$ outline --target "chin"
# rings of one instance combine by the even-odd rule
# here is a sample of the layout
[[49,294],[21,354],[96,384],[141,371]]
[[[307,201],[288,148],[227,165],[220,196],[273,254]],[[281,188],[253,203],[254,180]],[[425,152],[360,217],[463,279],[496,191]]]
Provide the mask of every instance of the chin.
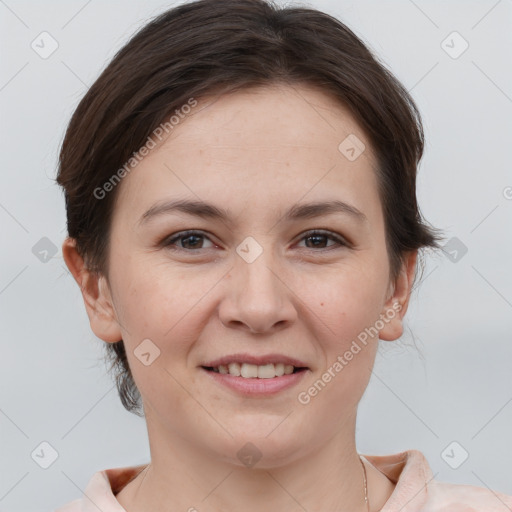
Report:
[[259,469],[269,469],[285,465],[300,457],[304,448],[304,441],[300,433],[290,430],[289,426],[281,431],[280,427],[276,427],[279,423],[274,416],[274,421],[270,429],[267,421],[261,421],[251,425],[249,429],[242,425],[229,425],[228,429],[233,437],[228,439],[224,436],[223,440],[210,448],[227,462],[242,467],[253,467]]

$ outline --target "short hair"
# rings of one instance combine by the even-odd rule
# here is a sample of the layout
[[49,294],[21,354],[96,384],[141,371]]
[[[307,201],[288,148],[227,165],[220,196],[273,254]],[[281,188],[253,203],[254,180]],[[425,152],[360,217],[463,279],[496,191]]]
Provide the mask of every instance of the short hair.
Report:
[[[90,270],[108,276],[108,252],[111,221],[119,186],[100,199],[94,191],[108,181],[133,155],[160,124],[192,97],[197,99],[214,94],[220,95],[260,86],[305,84],[313,86],[335,98],[349,110],[369,138],[378,162],[376,172],[385,225],[386,246],[390,264],[390,278],[397,279],[405,253],[419,249],[440,248],[438,231],[423,220],[416,198],[416,169],[424,151],[424,137],[420,113],[408,91],[349,28],[336,18],[314,9],[299,7],[280,7],[271,1],[257,0],[198,0],[169,9],[146,24],[121,48],[84,96],[71,117],[60,151],[57,181],[65,193],[68,236],[76,240],[76,247]],[[140,395],[131,375],[123,340],[106,344],[107,355],[111,360],[121,401],[126,410],[143,416]]]

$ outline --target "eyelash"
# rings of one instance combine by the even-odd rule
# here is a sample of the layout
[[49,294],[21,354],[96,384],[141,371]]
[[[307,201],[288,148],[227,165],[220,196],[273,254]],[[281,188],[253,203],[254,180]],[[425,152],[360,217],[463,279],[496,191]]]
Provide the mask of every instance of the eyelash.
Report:
[[[190,252],[197,252],[202,249],[187,249],[173,246],[175,242],[181,239],[184,239],[192,235],[201,236],[210,240],[210,239],[204,232],[197,230],[187,230],[189,231],[180,232],[167,238],[162,241],[161,245],[171,250]],[[350,244],[343,238],[329,231],[317,230],[311,230],[303,234],[302,238],[299,241],[316,236],[322,236],[334,241],[339,246],[337,247],[332,246],[330,247],[320,248],[320,250],[326,251],[343,247],[350,247]],[[316,250],[313,248],[307,248],[305,249]]]

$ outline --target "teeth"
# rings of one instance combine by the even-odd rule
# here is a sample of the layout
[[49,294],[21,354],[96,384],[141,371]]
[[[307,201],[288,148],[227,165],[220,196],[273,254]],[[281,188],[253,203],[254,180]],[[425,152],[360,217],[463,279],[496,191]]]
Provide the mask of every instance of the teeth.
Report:
[[274,364],[266,364],[268,365],[264,365],[256,367],[257,369],[257,377],[261,379],[266,378],[272,378],[276,376],[276,372],[274,366]]
[[240,364],[236,363],[230,363],[228,366],[228,373],[235,376],[239,376],[241,375],[241,371]]
[[[284,375],[284,364],[280,363],[274,365],[276,376],[280,376]],[[292,372],[293,370],[293,365],[292,367]]]
[[294,369],[294,365],[287,365],[280,363],[274,364],[270,363],[265,365],[258,365],[243,363],[231,363],[228,365],[221,365],[213,370],[214,371],[223,374],[229,374],[235,376],[240,376],[246,378],[258,378],[262,379],[278,377],[285,375],[293,374]]
[[240,373],[242,377],[249,378],[254,378],[258,377],[258,366],[250,364],[245,364],[245,363],[240,366]]

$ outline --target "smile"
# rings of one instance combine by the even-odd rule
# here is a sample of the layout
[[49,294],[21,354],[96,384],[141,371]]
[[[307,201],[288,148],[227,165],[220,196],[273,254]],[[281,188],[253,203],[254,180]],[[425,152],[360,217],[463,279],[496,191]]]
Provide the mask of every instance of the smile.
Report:
[[280,363],[275,364],[271,363],[263,365],[259,365],[235,362],[225,365],[220,365],[216,367],[202,367],[208,370],[216,373],[245,378],[269,379],[299,372],[304,370],[307,368]]

